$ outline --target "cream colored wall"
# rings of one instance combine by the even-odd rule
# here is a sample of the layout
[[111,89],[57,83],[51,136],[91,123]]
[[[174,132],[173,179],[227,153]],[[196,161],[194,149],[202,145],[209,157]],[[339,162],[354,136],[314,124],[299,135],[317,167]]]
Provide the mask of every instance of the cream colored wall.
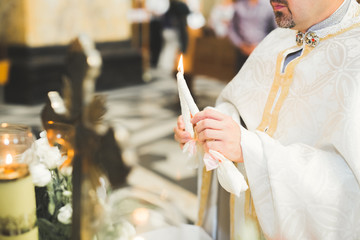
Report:
[[6,20],[12,24],[5,26],[0,22],[0,27],[17,26],[12,30],[6,31],[6,37],[9,44],[20,44],[35,47],[40,46],[63,45],[67,44],[80,33],[84,33],[90,36],[96,42],[117,41],[126,40],[131,37],[131,31],[130,24],[127,19],[127,15],[128,11],[131,7],[131,0],[1,0],[0,2],[7,2],[11,1],[16,2],[16,6],[11,10],[12,14],[8,15]]
[[24,5],[22,0],[0,0],[0,43],[4,42],[3,41],[17,44],[21,44],[25,42],[25,12]]

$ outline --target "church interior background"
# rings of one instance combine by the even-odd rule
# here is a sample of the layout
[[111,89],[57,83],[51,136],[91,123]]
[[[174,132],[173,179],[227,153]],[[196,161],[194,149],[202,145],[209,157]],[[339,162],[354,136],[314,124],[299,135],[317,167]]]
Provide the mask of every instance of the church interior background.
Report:
[[[149,37],[150,33],[149,24],[151,18],[145,0],[0,0],[0,123],[24,124],[30,127],[37,139],[44,128],[41,118],[41,113],[46,103],[49,91],[56,91],[61,93],[66,65],[66,56],[70,43],[82,33],[91,39],[102,58],[101,74],[96,79],[95,92],[105,97],[106,112],[104,116],[105,121],[114,129],[115,138],[121,149],[122,159],[131,169],[127,176],[125,185],[121,188],[128,198],[142,199],[142,207],[134,208],[133,213],[144,208],[144,201],[160,208],[149,217],[149,213],[138,211],[138,218],[133,221],[153,220],[152,224],[137,224],[135,230],[140,233],[159,228],[164,223],[171,225],[178,223],[194,224],[197,216],[196,179],[196,170],[187,167],[186,157],[173,139],[173,129],[180,111],[176,80],[176,67],[179,54],[173,55],[175,49],[161,53],[163,58],[170,62],[170,68],[166,69],[151,67],[149,62],[150,54]],[[200,109],[209,106],[213,106],[218,95],[227,82],[235,75],[233,49],[226,41],[204,36],[201,28],[192,28],[188,26],[189,37],[188,50],[184,57],[185,76]],[[200,13],[205,22],[216,0],[185,0],[192,13]],[[155,1],[158,7],[165,1]]]

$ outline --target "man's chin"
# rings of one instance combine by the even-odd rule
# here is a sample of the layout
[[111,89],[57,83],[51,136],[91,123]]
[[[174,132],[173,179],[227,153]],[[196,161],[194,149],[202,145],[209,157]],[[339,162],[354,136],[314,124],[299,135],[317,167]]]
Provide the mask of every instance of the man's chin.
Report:
[[293,17],[289,14],[287,15],[282,12],[278,11],[276,11],[275,14],[275,20],[278,26],[282,28],[288,28],[293,29],[296,25],[292,18]]

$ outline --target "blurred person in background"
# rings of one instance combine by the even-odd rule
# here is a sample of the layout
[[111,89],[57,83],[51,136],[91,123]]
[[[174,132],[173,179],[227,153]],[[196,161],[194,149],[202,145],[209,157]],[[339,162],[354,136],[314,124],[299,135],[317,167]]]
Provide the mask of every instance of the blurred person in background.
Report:
[[234,12],[233,0],[218,0],[213,7],[210,13],[208,20],[208,27],[214,32],[215,36],[222,38],[227,37],[228,35],[228,31],[231,20],[233,18]]
[[237,53],[237,65],[238,69],[240,69],[248,57],[260,41],[264,39],[267,34],[277,27],[276,24],[273,12],[268,0],[238,0],[233,4],[234,10],[234,14],[231,20],[228,32],[228,36],[231,41],[238,50]]
[[170,5],[166,12],[160,16],[157,16],[155,20],[150,23],[150,62],[152,68],[157,68],[167,74],[171,74],[173,70],[178,50],[179,52],[186,53],[188,45],[187,17],[190,13],[190,10],[187,5],[187,4],[179,0],[170,0]]

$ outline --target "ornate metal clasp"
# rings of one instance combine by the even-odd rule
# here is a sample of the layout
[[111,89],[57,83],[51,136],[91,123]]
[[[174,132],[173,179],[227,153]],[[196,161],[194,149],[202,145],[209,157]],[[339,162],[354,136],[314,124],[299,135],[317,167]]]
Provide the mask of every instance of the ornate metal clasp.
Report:
[[304,45],[303,44],[305,40],[305,44],[311,47],[315,47],[319,44],[320,40],[320,39],[315,32],[309,32],[305,33],[305,34],[299,31],[298,32],[296,35],[296,42],[298,46]]

